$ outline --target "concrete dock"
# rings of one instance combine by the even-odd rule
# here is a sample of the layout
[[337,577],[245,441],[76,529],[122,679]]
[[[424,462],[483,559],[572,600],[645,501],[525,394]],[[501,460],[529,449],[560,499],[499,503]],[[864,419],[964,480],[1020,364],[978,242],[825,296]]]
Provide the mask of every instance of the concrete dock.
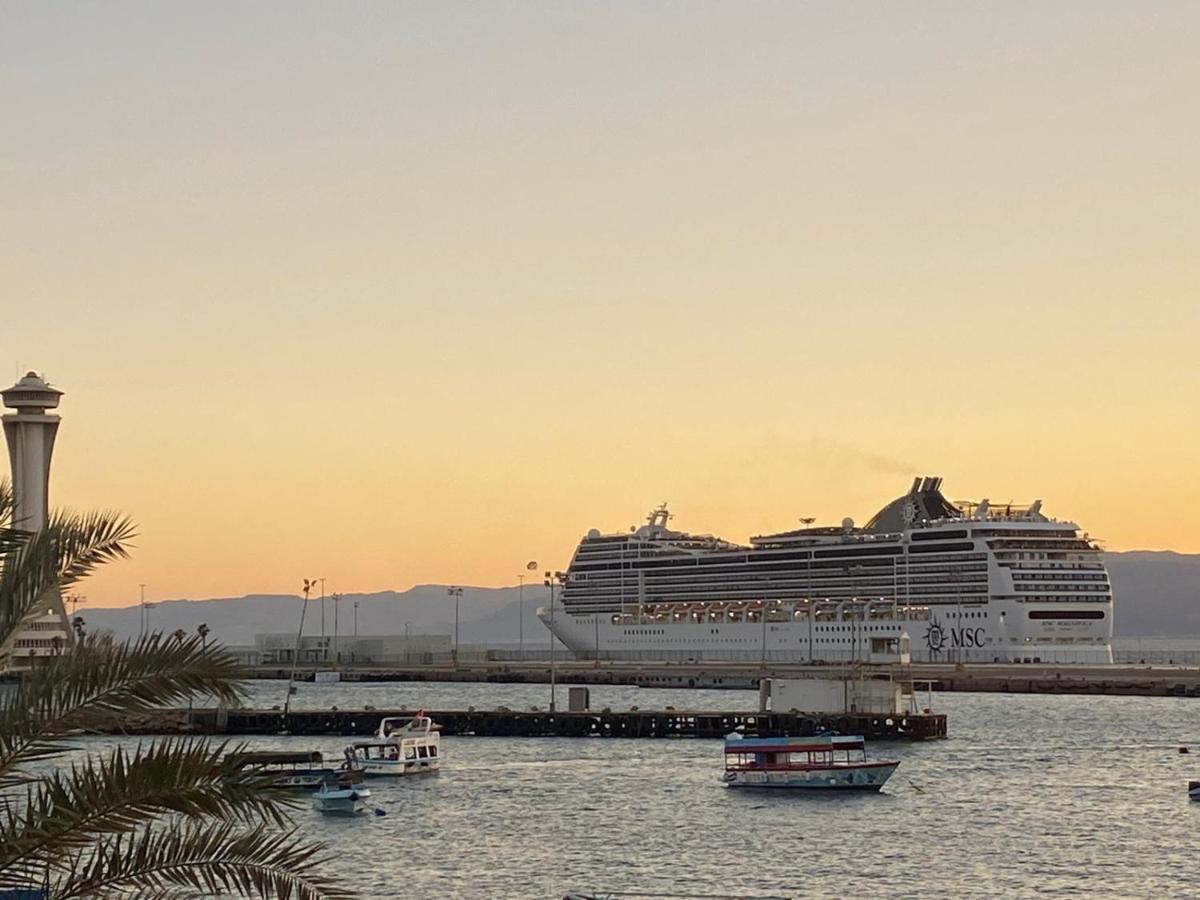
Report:
[[[720,738],[738,729],[747,736],[806,736],[828,732],[863,735],[869,739],[932,740],[946,737],[946,716],[933,713],[900,715],[861,713],[810,714],[789,712],[650,710],[568,712],[570,711],[460,710],[425,710],[447,736],[512,737],[635,738]],[[382,717],[412,716],[412,710],[331,710],[293,711],[285,716],[281,710],[230,709],[166,710],[122,723],[121,734],[295,735],[369,736],[376,732]]]
[[[677,663],[572,661],[557,663],[556,680],[563,685],[630,685],[644,687],[755,689],[763,678],[820,677],[824,678],[877,677],[913,682],[936,691],[1200,697],[1200,667],[1121,665],[1041,664],[917,663],[906,666],[799,665],[707,662],[703,663]],[[551,679],[548,662],[487,662],[454,667],[442,666],[341,667],[342,681],[546,683]],[[249,670],[254,678],[288,678],[288,669],[277,666],[257,666]],[[301,667],[297,677],[311,681],[315,669]]]

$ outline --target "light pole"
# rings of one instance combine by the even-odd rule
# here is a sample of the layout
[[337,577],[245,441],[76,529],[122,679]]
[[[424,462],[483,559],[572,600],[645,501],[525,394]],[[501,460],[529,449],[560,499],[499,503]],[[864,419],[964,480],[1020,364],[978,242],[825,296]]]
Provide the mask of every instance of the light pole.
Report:
[[322,646],[324,649],[325,627],[325,578],[320,578],[321,590],[320,598],[321,610],[321,630]]
[[[805,598],[807,603],[808,621],[808,660],[810,664],[814,661],[814,642],[813,637],[815,609],[812,598],[812,565],[813,549],[811,543],[807,552],[805,574]],[[804,530],[808,530],[816,521],[815,517],[801,517],[799,520]]]
[[762,657],[761,661],[762,667],[766,668],[768,652],[767,646],[768,638],[768,617],[767,613],[768,607],[768,601],[765,595],[766,591],[764,589],[764,596],[761,601],[762,637]]
[[339,630],[338,619],[339,602],[341,598],[340,594],[335,592],[331,595],[334,605],[334,648],[335,662],[340,664]]
[[358,634],[358,615],[359,601],[357,600],[353,603],[354,609],[354,633],[355,639],[357,642]]
[[[519,656],[523,658],[523,622],[524,616],[523,595],[524,579],[527,575],[523,572],[519,577]],[[536,572],[538,568],[538,561],[528,561],[526,567],[526,571]]]
[[[862,626],[857,614],[855,614],[852,636],[852,652],[856,662],[859,658],[861,649],[860,645]],[[847,571],[850,576],[852,592],[852,602],[856,605],[858,601],[857,592],[857,579],[865,570],[863,566],[858,564],[847,567]],[[863,608],[862,615],[865,622],[865,606]]]
[[523,585],[525,574],[521,573],[518,577],[519,581],[518,620],[519,626],[519,658],[523,657]]
[[459,643],[460,603],[463,592],[461,587],[453,586],[447,589],[447,595],[455,598],[455,616],[454,639],[453,662],[454,669],[458,667],[459,657]]
[[554,581],[562,576],[561,572],[552,573],[548,571],[545,573],[544,586],[549,587],[550,601],[550,679],[551,690],[549,711],[553,714],[556,710],[555,694],[556,690],[556,661],[554,623]]
[[956,601],[957,641],[952,641],[956,662],[961,662],[963,657],[963,644],[964,632],[962,618],[962,587],[963,573],[961,565],[950,566],[949,576],[954,585]]

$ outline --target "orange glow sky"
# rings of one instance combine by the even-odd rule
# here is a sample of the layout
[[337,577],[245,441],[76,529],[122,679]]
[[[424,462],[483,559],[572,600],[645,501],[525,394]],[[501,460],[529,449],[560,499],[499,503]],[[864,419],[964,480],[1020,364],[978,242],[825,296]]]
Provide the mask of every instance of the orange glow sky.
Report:
[[529,558],[561,568],[586,529],[622,530],[668,499],[679,527],[735,539],[794,526],[799,515],[864,520],[921,474],[942,474],[950,496],[1044,502],[1047,513],[1075,520],[1113,549],[1162,548],[1199,552],[1200,120],[1200,4],[1056,3],[488,5],[406,4],[8,4],[0,37],[0,285],[4,379],[34,367],[65,391],[51,502],[127,510],[140,525],[135,556],[84,585],[91,606],[134,603],[140,581],[152,599],[298,591],[302,577],[325,577],[331,591],[401,589],[416,583],[513,584]]

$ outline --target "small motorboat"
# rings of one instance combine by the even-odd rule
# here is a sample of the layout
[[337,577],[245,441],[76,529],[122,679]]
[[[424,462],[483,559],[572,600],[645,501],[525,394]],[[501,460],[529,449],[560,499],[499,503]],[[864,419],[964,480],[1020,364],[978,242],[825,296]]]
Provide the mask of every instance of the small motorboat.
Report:
[[1200,781],[1188,781],[1188,795],[1190,800],[1196,801],[1200,801]]
[[864,737],[858,736],[783,737],[779,738],[746,738],[735,732],[725,738],[725,769],[723,780],[731,787],[879,791],[900,763],[896,760],[869,760],[866,756]]
[[336,776],[328,776],[313,796],[313,809],[325,815],[353,816],[365,813],[366,809],[364,801],[370,797],[370,790],[364,787],[346,786],[341,785]]

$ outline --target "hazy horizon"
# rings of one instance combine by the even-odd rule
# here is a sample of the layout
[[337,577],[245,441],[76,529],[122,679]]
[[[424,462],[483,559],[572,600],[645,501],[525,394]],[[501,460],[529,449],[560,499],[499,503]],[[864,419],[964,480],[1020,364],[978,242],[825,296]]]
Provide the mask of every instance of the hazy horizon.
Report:
[[1047,515],[1072,520],[1111,549],[1200,551],[1196,339],[1200,331],[1197,180],[1200,5],[1187,3],[643,4],[624,6],[261,3],[53,5],[10,2],[0,34],[0,108],[9,138],[1,152],[0,290],[7,299],[0,354],[14,376],[35,368],[65,392],[51,487],[52,505],[124,510],[139,524],[132,560],[107,566],[81,589],[97,607],[165,597],[295,593],[304,577],[325,577],[330,592],[441,583],[513,585],[529,560],[561,570],[586,530],[622,531],[667,499],[680,529],[736,539],[796,527],[799,516],[864,521],[921,475],[943,475],[948,497],[1043,503]]

